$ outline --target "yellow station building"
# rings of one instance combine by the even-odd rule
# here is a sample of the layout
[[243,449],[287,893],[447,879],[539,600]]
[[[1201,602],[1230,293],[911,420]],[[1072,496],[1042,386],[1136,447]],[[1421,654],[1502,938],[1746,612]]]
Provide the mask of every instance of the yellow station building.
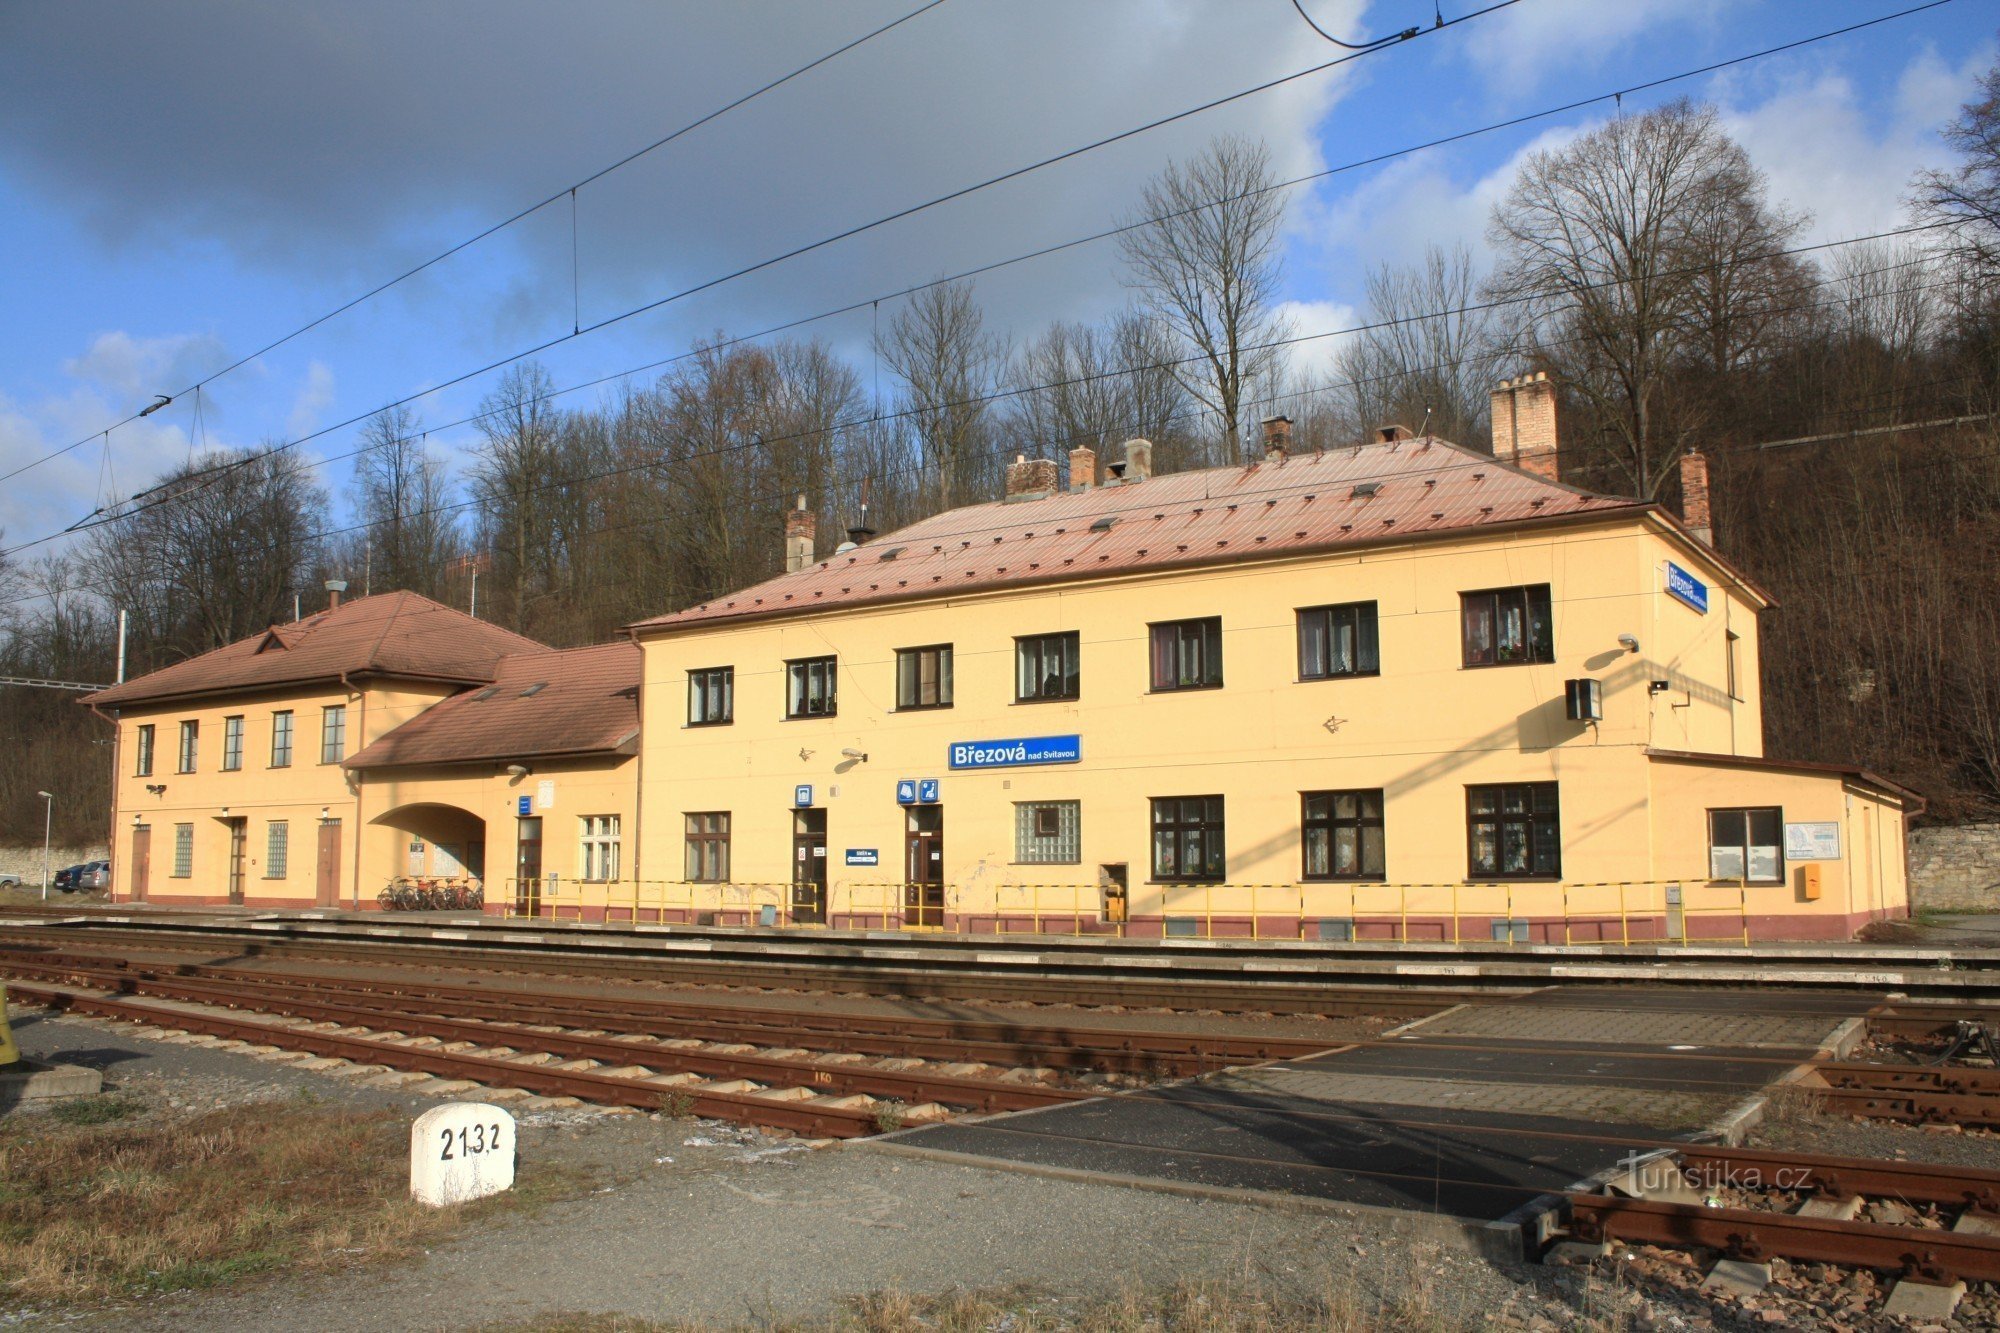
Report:
[[1541,377],[1503,385],[1494,402],[1500,459],[1393,428],[1360,447],[1294,455],[1282,417],[1267,423],[1267,456],[1252,466],[1153,476],[1143,440],[1101,476],[1089,450],[1073,452],[1065,491],[1050,460],[1017,461],[1003,502],[957,509],[811,559],[808,515],[796,514],[790,572],[735,594],[641,623],[644,877],[771,895],[788,919],[957,930],[1041,929],[1294,938],[1573,939],[1844,937],[1873,918],[1907,913],[1902,834],[1916,797],[1870,774],[1763,758],[1756,619],[1770,599],[1708,544],[1703,460],[1690,459],[1691,524],[1657,506],[1595,496],[1555,482],[1555,394]]
[[1391,427],[1359,447],[1297,454],[1283,417],[1266,423],[1266,455],[1254,465],[1154,476],[1144,440],[1104,468],[1088,449],[1072,452],[1064,488],[1053,460],[1018,460],[1002,502],[953,509],[883,537],[861,530],[823,558],[804,508],[788,517],[786,573],[740,592],[629,626],[629,641],[559,653],[408,593],[365,598],[104,692],[92,704],[119,727],[118,894],[157,901],[370,907],[391,881],[483,882],[488,909],[581,919],[1331,939],[1600,941],[1843,938],[1872,920],[1908,914],[1903,831],[1920,798],[1862,770],[1766,758],[1758,683],[1758,616],[1771,599],[1710,545],[1704,460],[1685,463],[1686,515],[1559,484],[1553,387],[1537,376],[1502,385],[1493,400],[1497,457]]

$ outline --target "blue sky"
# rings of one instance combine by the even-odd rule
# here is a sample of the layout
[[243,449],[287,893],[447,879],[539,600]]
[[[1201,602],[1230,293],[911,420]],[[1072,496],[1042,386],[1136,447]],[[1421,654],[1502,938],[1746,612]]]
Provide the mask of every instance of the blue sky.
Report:
[[[0,2],[0,306],[0,473],[84,437],[783,71],[916,7],[917,2],[444,6],[374,2],[312,6]],[[568,204],[549,209],[238,370],[191,398],[0,485],[0,521],[9,543],[51,532],[186,458],[193,439],[229,446],[293,439],[569,330],[577,307],[585,324],[883,213],[1335,55],[1283,0],[1161,4],[953,0],[578,193],[575,289]],[[1102,228],[1127,215],[1144,178],[1223,131],[1262,136],[1286,177],[1329,167],[1895,11],[1894,0],[1522,0],[1522,4],[1004,185],[563,345],[541,357],[561,386],[673,355],[703,333],[742,333]],[[1628,99],[1632,110],[1684,93],[1715,102],[1785,204],[1812,213],[1811,240],[1832,240],[1897,226],[1910,172],[1945,160],[1935,132],[1994,58],[2000,6],[1959,0],[1924,14]],[[1482,246],[1485,217],[1520,154],[1584,131],[1611,110],[1596,106],[1323,181],[1293,194],[1286,283],[1295,325],[1307,333],[1351,323],[1367,265],[1415,259],[1429,241]],[[995,325],[1019,339],[1055,318],[1098,319],[1127,301],[1111,245],[1098,244],[982,278],[977,289]],[[1431,0],[1307,0],[1324,27],[1358,36],[1429,23]],[[448,451],[470,446],[469,416],[491,377],[428,396],[416,408]],[[868,312],[812,326],[868,374]],[[299,447],[307,459],[343,453],[354,433],[345,428]],[[1301,352],[1313,371],[1337,348],[1332,338]],[[333,461],[320,474],[338,495],[349,464]]]

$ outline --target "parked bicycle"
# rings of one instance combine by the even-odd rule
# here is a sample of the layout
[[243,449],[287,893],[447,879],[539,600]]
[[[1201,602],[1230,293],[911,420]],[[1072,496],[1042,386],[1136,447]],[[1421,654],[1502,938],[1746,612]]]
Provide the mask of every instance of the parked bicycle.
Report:
[[412,911],[478,910],[484,906],[483,886],[478,880],[399,876],[391,881],[378,895],[378,901],[383,910]]

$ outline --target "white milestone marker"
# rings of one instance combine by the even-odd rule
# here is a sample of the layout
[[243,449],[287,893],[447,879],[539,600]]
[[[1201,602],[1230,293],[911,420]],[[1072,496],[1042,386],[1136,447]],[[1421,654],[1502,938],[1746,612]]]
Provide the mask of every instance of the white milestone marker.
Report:
[[411,1137],[411,1193],[419,1202],[435,1207],[461,1203],[510,1189],[515,1178],[516,1124],[511,1114],[496,1105],[469,1102],[441,1105],[425,1112],[414,1121]]

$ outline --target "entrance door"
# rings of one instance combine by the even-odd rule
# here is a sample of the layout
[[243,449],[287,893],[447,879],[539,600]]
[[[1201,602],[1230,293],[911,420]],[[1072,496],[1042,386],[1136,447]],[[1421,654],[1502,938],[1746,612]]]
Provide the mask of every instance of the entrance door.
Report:
[[134,902],[146,901],[149,884],[150,864],[150,825],[138,825],[133,830],[131,846],[131,859],[130,900]]
[[318,826],[317,859],[315,902],[317,906],[332,907],[338,904],[341,867],[342,821],[338,819],[322,819]]
[[542,817],[523,817],[518,820],[518,844],[516,875],[516,914],[531,917],[538,916],[542,873]]
[[226,821],[229,828],[228,897],[230,904],[240,905],[244,902],[247,831],[247,818],[237,817]]
[[826,813],[823,809],[794,810],[794,836],[791,917],[796,922],[825,924],[828,883]]
[[942,927],[944,922],[943,829],[942,805],[908,806],[906,826],[906,881],[904,927]]

